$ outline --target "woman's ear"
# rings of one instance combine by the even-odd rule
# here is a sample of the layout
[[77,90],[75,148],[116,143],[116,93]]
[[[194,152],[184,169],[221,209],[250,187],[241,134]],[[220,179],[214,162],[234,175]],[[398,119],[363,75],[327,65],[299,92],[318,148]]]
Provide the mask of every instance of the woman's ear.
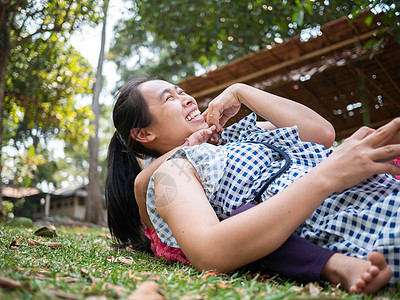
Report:
[[150,131],[149,131],[144,128],[132,128],[130,132],[130,136],[135,140],[142,143],[147,143],[152,142],[155,138],[155,134]]

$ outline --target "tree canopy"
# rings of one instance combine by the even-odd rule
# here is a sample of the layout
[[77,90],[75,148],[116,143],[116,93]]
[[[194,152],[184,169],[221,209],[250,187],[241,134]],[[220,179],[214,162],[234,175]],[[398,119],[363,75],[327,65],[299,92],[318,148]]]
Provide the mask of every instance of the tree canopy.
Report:
[[383,20],[399,38],[400,7],[395,1],[383,0],[307,0],[283,1],[279,0],[266,1],[214,0],[194,1],[174,0],[168,1],[146,0],[131,0],[130,16],[115,26],[115,38],[108,56],[116,62],[122,74],[122,80],[125,81],[137,73],[146,73],[166,79],[174,81],[200,73],[276,43],[299,34],[303,30],[307,30],[311,33],[320,25],[335,19],[352,14],[356,15],[362,10],[371,9],[375,12],[384,12]]
[[92,76],[92,67],[76,50],[60,41],[56,34],[45,40],[40,38],[30,43],[25,44],[24,47],[18,46],[11,51],[10,64],[7,73],[5,105],[6,125],[4,138],[16,146],[23,146],[23,142],[32,139],[34,147],[38,146],[39,139],[58,138],[72,142],[80,140],[88,134],[85,123],[90,113],[90,107],[86,106],[80,107],[76,105],[76,95],[91,94]]
[[[97,24],[101,11],[98,7],[98,0],[58,0],[54,1],[34,0],[7,0],[0,3],[0,52],[2,56],[0,60],[0,112],[3,119],[0,126],[6,130],[0,130],[0,140],[4,146],[10,146],[19,150],[18,154],[7,158],[15,160],[14,169],[14,177],[8,180],[19,185],[35,185],[44,177],[54,182],[54,165],[46,143],[50,140],[56,138],[72,144],[87,140],[89,135],[89,124],[88,120],[91,116],[90,106],[79,105],[79,95],[91,94],[93,70],[89,63],[68,43],[68,39],[73,32],[86,24]],[[15,168],[19,164],[23,165],[30,170]]]

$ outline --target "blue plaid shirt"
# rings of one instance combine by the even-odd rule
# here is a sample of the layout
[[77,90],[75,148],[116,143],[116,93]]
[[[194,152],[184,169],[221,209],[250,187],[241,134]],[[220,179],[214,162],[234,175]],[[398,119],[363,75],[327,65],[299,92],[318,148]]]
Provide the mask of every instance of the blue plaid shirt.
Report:
[[[271,131],[260,128],[256,125],[256,115],[252,113],[237,123],[225,129],[221,135],[222,144],[217,146],[205,143],[200,145],[180,148],[167,159],[180,158],[186,158],[194,167],[199,175],[203,187],[207,197],[220,220],[227,218],[237,208],[253,200],[265,181],[282,167],[283,161],[279,154],[262,144],[246,143],[247,141],[268,142],[284,150],[292,159],[291,166],[288,171],[274,181],[263,195],[262,200],[264,201],[289,185],[296,179],[303,175],[318,163],[328,156],[330,152],[320,145],[300,141],[298,134],[297,127],[282,128]],[[154,185],[154,173],[148,185],[147,200],[147,209],[151,220],[161,241],[170,246],[179,247],[170,229],[164,220],[158,215],[155,204]]]
[[[186,158],[196,169],[207,197],[219,219],[222,220],[230,216],[235,209],[253,200],[265,181],[285,164],[280,155],[262,144],[245,143],[250,141],[267,142],[285,151],[291,159],[291,165],[287,171],[272,182],[262,196],[262,201],[265,201],[308,172],[332,152],[321,145],[308,142],[302,142],[299,138],[297,127],[281,128],[270,131],[260,128],[256,124],[256,115],[252,113],[237,123],[225,129],[221,135],[223,141],[222,145],[203,144],[191,147],[179,148],[170,158]],[[397,213],[400,209],[399,181],[392,176],[383,174],[374,176],[360,184],[340,193],[333,194],[298,228],[297,233],[315,243],[341,253],[364,258],[373,250],[383,253],[394,271],[391,283],[400,283],[400,218]],[[179,247],[167,223],[158,215],[155,204],[154,185],[154,173],[150,180],[147,193],[147,207],[150,218],[161,241],[171,247]]]

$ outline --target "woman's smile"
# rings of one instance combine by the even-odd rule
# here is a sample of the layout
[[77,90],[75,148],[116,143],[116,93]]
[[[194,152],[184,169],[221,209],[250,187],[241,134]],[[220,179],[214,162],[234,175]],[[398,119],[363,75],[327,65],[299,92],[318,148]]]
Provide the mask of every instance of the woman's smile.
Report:
[[186,118],[186,121],[190,122],[193,121],[199,121],[204,122],[204,118],[201,114],[201,112],[197,109],[193,110],[195,111],[190,112]]

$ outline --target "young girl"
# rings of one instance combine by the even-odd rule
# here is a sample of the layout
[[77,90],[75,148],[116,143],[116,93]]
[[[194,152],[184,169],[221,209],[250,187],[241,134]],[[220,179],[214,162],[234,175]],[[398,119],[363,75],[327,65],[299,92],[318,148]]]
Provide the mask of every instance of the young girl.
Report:
[[[106,190],[110,231],[122,242],[129,241],[144,251],[147,240],[143,235],[142,220],[150,230],[154,228],[163,243],[181,249],[190,262],[199,269],[217,269],[221,271],[230,271],[255,261],[271,253],[282,245],[296,229],[306,237],[335,250],[362,256],[374,249],[356,248],[358,235],[363,236],[363,247],[367,233],[363,224],[355,222],[348,236],[341,237],[345,216],[331,228],[338,228],[339,236],[336,231],[320,230],[315,224],[335,214],[339,207],[354,209],[343,195],[353,186],[376,173],[399,174],[399,169],[390,160],[400,155],[399,142],[399,119],[376,131],[364,128],[351,137],[328,158],[329,151],[315,142],[330,147],[334,138],[332,126],[313,111],[299,104],[241,84],[234,84],[211,102],[204,116],[200,115],[195,100],[178,87],[163,81],[136,80],[129,83],[122,89],[114,109],[114,123],[117,130],[110,144]],[[328,275],[324,278],[336,283],[341,281],[349,292],[373,293],[390,280],[391,272],[381,253],[373,252],[370,256],[370,262],[336,254],[327,261]],[[253,116],[221,133],[226,143],[220,146],[205,144],[178,149],[170,159],[163,163],[170,150],[182,144],[185,139],[195,133],[206,136],[212,135],[204,117],[220,132],[225,122],[239,111],[241,102],[271,122],[256,126]],[[251,201],[266,179],[283,165],[281,157],[263,144],[271,142],[288,153],[292,161],[289,170],[276,179],[262,196],[262,203],[233,217],[229,217],[235,210]],[[136,193],[140,214],[137,210],[132,184],[140,168],[134,156],[161,156],[158,162],[143,171],[152,172],[159,168],[150,181],[146,205]],[[376,179],[371,185],[365,184],[359,188],[360,199],[351,199],[361,203],[365,199],[378,201],[383,188],[374,186]],[[390,188],[388,202],[398,202],[397,190],[398,182],[384,175],[384,184]],[[329,269],[331,260],[338,258],[346,262],[339,270]],[[384,253],[389,247],[391,267],[399,268],[390,256],[399,249],[391,246],[381,249]],[[395,212],[395,207],[390,215],[386,209],[384,217],[389,220]],[[149,176],[145,172],[142,180],[137,180],[143,184]],[[368,212],[373,219],[381,212]],[[328,203],[321,214],[320,203]],[[363,197],[376,189],[376,195]],[[294,125],[298,127],[276,129]],[[345,241],[336,245],[337,239]],[[346,237],[352,241],[349,246]]]

